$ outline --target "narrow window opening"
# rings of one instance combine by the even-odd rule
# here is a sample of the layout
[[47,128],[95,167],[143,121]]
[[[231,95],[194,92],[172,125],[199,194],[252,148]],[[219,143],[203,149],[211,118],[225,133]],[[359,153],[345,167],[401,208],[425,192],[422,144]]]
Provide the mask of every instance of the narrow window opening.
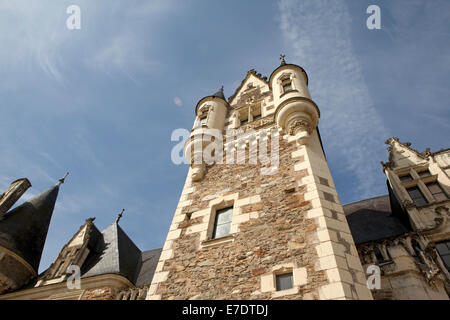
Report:
[[217,210],[215,218],[214,228],[213,230],[212,239],[228,236],[230,232],[233,212],[233,207],[228,207],[228,208]]
[[409,194],[415,205],[420,206],[428,204],[427,200],[425,198],[420,190],[417,186],[409,188],[408,187],[407,191]]

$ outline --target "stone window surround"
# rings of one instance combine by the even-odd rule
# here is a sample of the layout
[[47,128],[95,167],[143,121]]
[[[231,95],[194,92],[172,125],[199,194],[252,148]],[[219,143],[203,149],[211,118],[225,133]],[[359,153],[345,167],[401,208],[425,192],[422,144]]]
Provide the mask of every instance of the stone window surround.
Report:
[[[246,198],[238,199],[238,193],[234,193],[226,196],[221,196],[210,201],[208,208],[206,208],[207,212],[203,214],[204,218],[203,222],[208,224],[206,230],[201,232],[200,241],[200,249],[223,244],[225,243],[234,242],[234,236],[239,230],[239,224],[258,217],[258,213],[256,212],[241,214],[241,207],[248,204],[254,204],[260,202],[261,200],[259,195],[250,196]],[[233,207],[233,215],[231,227],[229,235],[222,237],[213,239],[212,237],[216,213],[217,211],[228,207]],[[197,213],[193,213],[193,217],[195,217]],[[201,212],[205,210],[205,209],[198,211]]]
[[[260,276],[261,292],[270,292],[273,299],[285,296],[294,294],[298,294],[301,286],[307,284],[307,271],[305,267],[298,267],[293,263],[287,263],[273,266],[271,272],[264,274]],[[290,289],[277,291],[276,286],[276,275],[286,274],[287,273],[292,273],[293,277],[293,288]]]
[[218,203],[211,206],[210,209],[209,219],[208,224],[207,233],[207,237],[206,241],[214,240],[218,240],[229,237],[230,236],[232,232],[231,227],[228,235],[224,237],[214,238],[213,239],[214,228],[216,217],[216,215],[217,211],[228,208],[232,207],[233,209],[232,219],[234,218],[235,212],[234,199],[230,200],[225,200],[223,199],[222,201]]
[[[431,183],[438,183],[437,179],[438,175],[432,173],[428,166],[419,165],[401,169],[394,171],[397,176],[398,180],[400,184],[404,189],[405,193],[404,193],[408,200],[414,203],[407,190],[408,188],[415,187],[419,188],[419,189],[428,203],[422,206],[426,206],[432,204],[437,203],[437,202],[426,185],[426,184]],[[412,178],[412,180],[404,182],[401,182],[400,177],[406,175],[409,174]],[[420,177],[418,172],[426,171],[425,170],[429,171],[431,175],[424,177]],[[442,188],[443,192],[448,196],[444,189]]]
[[[254,116],[260,116],[259,120],[263,118],[262,111],[262,105],[260,104],[253,104],[255,105],[250,105],[242,107],[236,110],[235,111],[238,117],[238,122],[236,125],[236,129],[240,126],[245,125],[254,121]],[[243,121],[247,121],[246,123],[242,124]],[[241,116],[241,114],[245,115],[247,116]]]
[[[293,73],[284,72],[278,77],[277,82],[278,85],[281,93],[280,96],[280,98],[289,93],[298,91],[298,90],[295,85],[293,79],[295,78],[295,74]],[[283,84],[286,80],[290,80],[291,89],[287,91],[284,91]]]

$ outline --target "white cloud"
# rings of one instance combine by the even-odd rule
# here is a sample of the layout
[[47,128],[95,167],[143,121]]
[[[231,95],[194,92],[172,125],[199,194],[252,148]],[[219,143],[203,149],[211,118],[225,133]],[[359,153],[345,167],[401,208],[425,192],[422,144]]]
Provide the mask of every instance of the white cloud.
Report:
[[350,23],[351,19],[344,1],[308,0],[303,1],[283,0],[279,2],[280,17],[280,28],[289,49],[286,61],[301,64],[308,73],[310,81],[309,86],[313,99],[319,106],[322,116],[319,124],[329,160],[341,163],[339,169],[355,176],[357,180],[353,196],[356,199],[386,192],[379,163],[385,157],[384,138],[389,135],[380,117],[375,108],[367,86],[364,81],[360,63],[352,48]]

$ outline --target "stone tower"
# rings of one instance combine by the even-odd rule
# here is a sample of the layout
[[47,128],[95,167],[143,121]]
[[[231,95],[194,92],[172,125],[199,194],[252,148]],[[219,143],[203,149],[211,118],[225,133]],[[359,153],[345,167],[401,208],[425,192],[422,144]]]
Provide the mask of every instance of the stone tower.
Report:
[[295,64],[287,64],[282,56],[280,66],[274,70],[268,81],[254,70],[250,70],[236,91],[227,101],[222,89],[215,94],[201,99],[195,108],[196,116],[194,127],[184,149],[186,158],[190,163],[186,181],[165,242],[148,294],[148,299],[372,299],[361,264],[326,161],[317,125],[320,115],[319,109],[309,94],[307,73]]

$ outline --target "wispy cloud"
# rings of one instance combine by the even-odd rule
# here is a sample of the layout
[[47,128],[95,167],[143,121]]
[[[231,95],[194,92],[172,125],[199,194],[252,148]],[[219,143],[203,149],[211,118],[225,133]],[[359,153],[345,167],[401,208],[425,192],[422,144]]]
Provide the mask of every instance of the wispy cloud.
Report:
[[310,88],[313,99],[318,105],[321,110],[322,117],[320,123],[321,132],[324,138],[330,161],[340,162],[339,170],[354,175],[357,181],[353,185],[354,191],[353,198],[365,197],[384,192],[384,184],[382,183],[379,164],[384,151],[383,138],[389,134],[375,108],[363,76],[360,63],[352,48],[351,31],[350,27],[351,19],[344,1],[308,0],[303,1],[281,0],[279,4],[280,17],[280,28],[289,49],[288,60],[297,61],[306,69],[310,77]]
[[[22,73],[26,72],[30,73],[36,66],[49,78],[61,84],[65,84],[65,75],[77,65],[96,70],[113,77],[117,72],[120,77],[125,76],[133,82],[138,83],[135,74],[159,66],[159,62],[147,55],[148,47],[152,45],[152,33],[140,28],[139,21],[146,19],[147,28],[150,21],[163,18],[175,5],[172,1],[133,1],[132,5],[124,6],[122,1],[115,0],[109,1],[77,1],[81,9],[81,30],[68,30],[65,23],[68,16],[65,9],[72,3],[62,1],[55,5],[52,1],[43,0],[39,2],[17,0],[13,2],[0,2],[0,41],[3,47],[9,50],[0,50],[0,72],[20,68]],[[120,27],[110,28],[103,26],[105,20],[120,20]]]

